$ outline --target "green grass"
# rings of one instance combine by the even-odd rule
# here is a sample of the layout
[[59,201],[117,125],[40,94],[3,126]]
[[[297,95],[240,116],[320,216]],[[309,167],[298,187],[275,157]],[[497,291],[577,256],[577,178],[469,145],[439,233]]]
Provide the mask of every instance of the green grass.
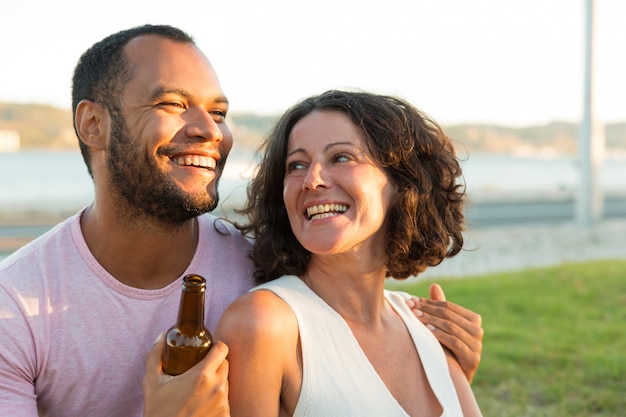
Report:
[[[473,383],[474,391],[484,416],[581,417],[626,416],[626,260],[616,260],[575,264],[511,273],[494,274],[466,279],[437,279],[444,289],[447,299],[482,314],[484,332],[482,361]],[[429,280],[398,286],[403,290],[418,295],[428,295]]]

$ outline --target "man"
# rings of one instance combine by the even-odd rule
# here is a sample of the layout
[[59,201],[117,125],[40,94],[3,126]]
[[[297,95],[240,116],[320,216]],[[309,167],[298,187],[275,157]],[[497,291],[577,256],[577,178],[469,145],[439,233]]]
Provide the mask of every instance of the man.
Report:
[[[153,342],[176,319],[182,277],[188,273],[202,274],[208,281],[205,318],[208,329],[214,328],[227,305],[251,287],[253,266],[247,255],[251,244],[234,227],[207,214],[218,205],[217,184],[233,141],[225,119],[229,107],[212,65],[187,34],[169,26],[147,26],[123,31],[105,38],[83,54],[74,72],[72,99],[75,128],[83,156],[95,185],[95,197],[92,204],[0,263],[0,414],[19,416],[88,416],[223,415],[228,413],[227,346],[218,341],[203,361],[183,375],[171,378],[162,374],[159,359],[161,344]],[[482,334],[479,316],[450,303],[412,300],[425,322],[436,326],[438,339],[455,353],[470,379],[478,366]]]

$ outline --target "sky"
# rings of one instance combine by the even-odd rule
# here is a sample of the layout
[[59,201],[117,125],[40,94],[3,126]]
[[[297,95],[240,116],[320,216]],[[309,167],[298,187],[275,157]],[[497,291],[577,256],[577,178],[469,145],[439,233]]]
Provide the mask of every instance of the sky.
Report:
[[[265,0],[187,0],[180,2],[157,0],[109,0],[105,3],[70,0],[11,0],[0,5],[0,102],[49,104],[69,110],[71,77],[74,65],[84,50],[111,33],[144,23],[171,24],[189,32],[214,65],[234,113],[277,114],[304,97],[333,88],[360,89],[404,97],[443,124],[470,123],[490,123],[519,126],[559,121],[580,122],[584,110],[585,0]],[[594,90],[595,114],[599,122],[626,121],[626,0],[595,0],[594,28]]]

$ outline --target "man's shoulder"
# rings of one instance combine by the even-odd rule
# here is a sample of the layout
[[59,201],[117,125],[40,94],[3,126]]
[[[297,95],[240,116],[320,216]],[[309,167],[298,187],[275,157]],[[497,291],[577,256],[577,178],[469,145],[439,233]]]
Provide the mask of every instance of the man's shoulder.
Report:
[[26,270],[40,268],[42,264],[54,264],[60,262],[67,257],[68,245],[73,245],[72,230],[71,232],[73,217],[71,217],[51,228],[51,229],[13,252],[0,262],[0,277],[17,273],[23,274]]
[[248,250],[252,246],[253,242],[251,238],[244,236],[241,232],[233,223],[226,219],[215,216],[211,214],[205,214],[198,217],[198,221],[200,226],[200,231],[202,234],[210,236],[211,240],[217,238],[225,240],[231,240],[243,249]]

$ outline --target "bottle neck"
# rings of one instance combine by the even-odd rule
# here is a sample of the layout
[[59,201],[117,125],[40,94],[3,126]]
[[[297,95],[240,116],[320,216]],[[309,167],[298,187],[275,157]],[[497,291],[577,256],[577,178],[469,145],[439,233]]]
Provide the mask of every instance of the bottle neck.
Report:
[[178,326],[181,330],[188,329],[192,330],[204,328],[204,291],[188,291],[183,289],[180,303],[178,321]]

